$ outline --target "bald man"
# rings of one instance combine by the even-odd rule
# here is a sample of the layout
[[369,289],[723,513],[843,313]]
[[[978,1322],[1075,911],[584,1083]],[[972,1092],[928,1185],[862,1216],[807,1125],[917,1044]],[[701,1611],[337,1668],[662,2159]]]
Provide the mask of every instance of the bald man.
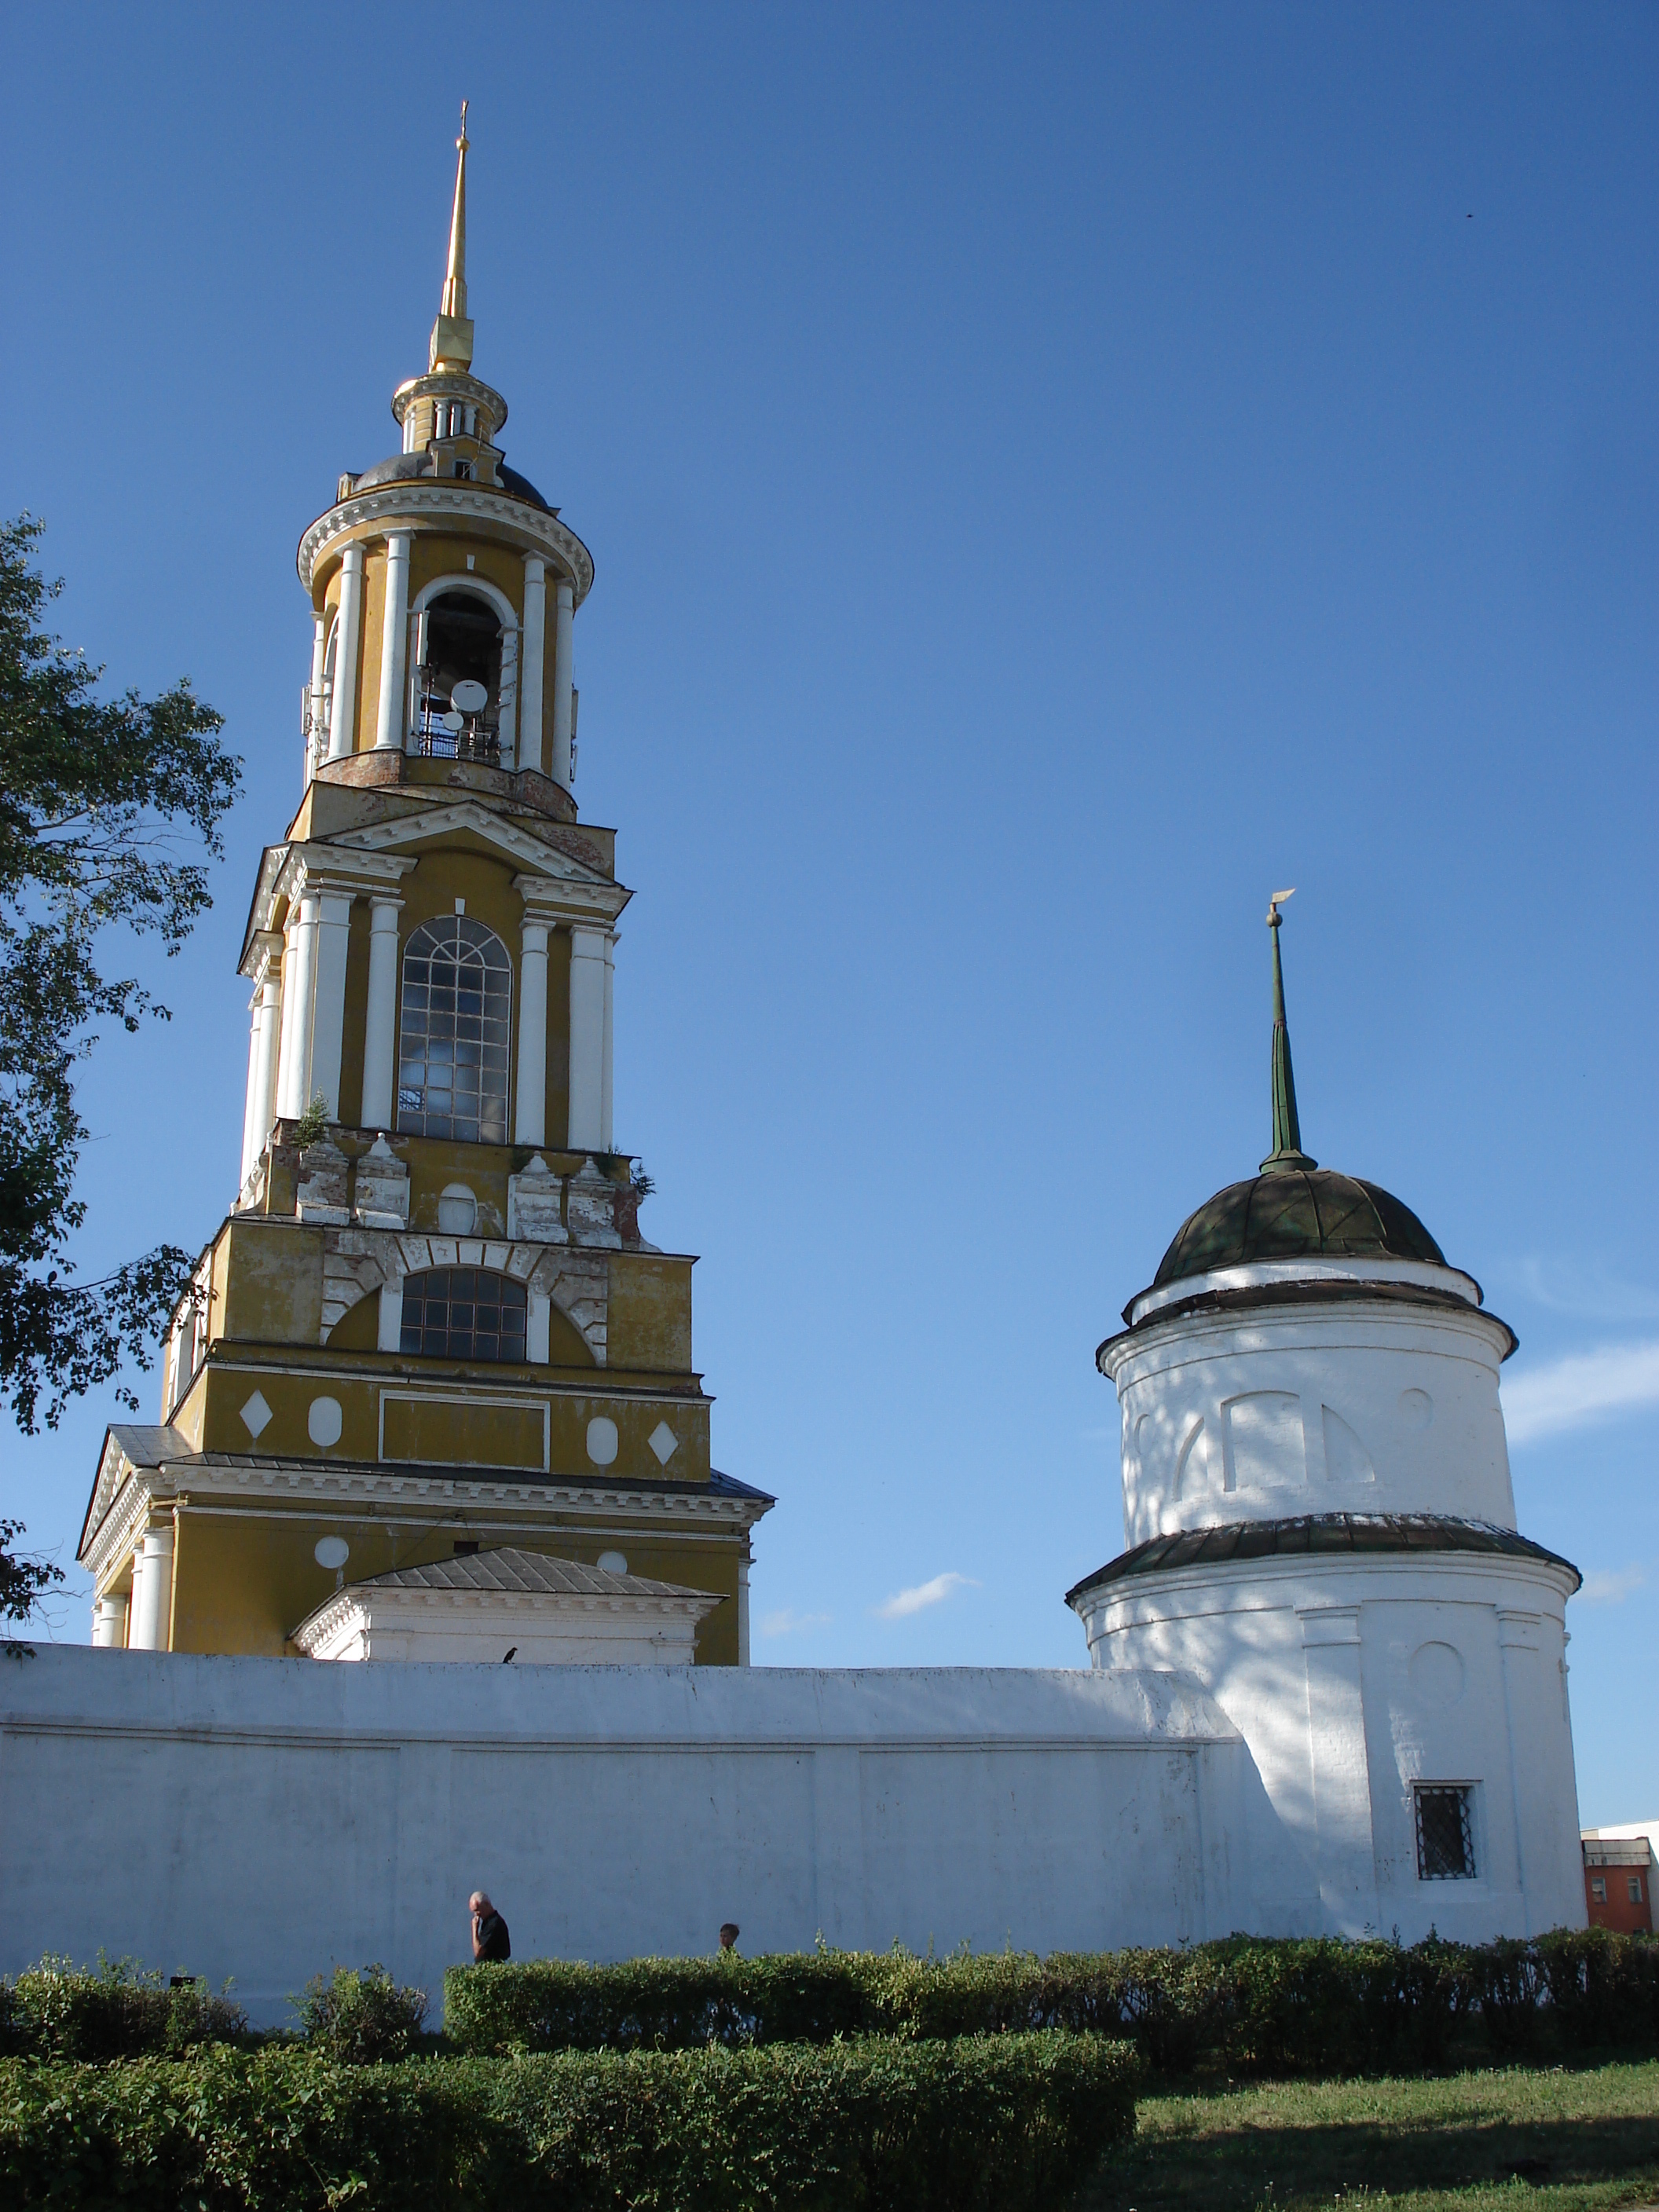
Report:
[[472,1952],[475,1963],[507,1961],[510,1957],[510,1940],[506,1921],[495,1909],[487,1893],[475,1891],[469,1899],[471,1923]]

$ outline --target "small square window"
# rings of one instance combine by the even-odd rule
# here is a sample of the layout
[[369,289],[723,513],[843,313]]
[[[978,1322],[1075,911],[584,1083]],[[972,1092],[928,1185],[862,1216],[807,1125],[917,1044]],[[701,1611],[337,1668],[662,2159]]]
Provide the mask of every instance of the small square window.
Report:
[[1474,1879],[1476,1875],[1472,1822],[1472,1789],[1465,1785],[1422,1784],[1414,1792],[1419,1877],[1424,1880]]
[[1590,1886],[1592,1898],[1597,1902],[1605,1904],[1607,1900],[1607,1884],[1605,1876],[1599,1875],[1591,1876]]
[[1640,1876],[1632,1875],[1627,1878],[1627,1888],[1629,1903],[1639,1905],[1643,1900],[1643,1887]]

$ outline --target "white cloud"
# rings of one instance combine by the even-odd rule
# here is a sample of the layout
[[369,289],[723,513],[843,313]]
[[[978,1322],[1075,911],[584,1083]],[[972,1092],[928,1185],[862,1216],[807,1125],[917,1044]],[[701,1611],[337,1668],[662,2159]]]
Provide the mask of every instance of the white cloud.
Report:
[[954,1571],[946,1571],[917,1586],[900,1590],[872,1610],[878,1618],[892,1620],[905,1618],[945,1601],[958,1589],[981,1587],[976,1581]]
[[1534,1255],[1521,1260],[1516,1271],[1523,1292],[1546,1309],[1581,1317],[1615,1322],[1650,1322],[1659,1318],[1659,1292],[1614,1276],[1603,1265],[1586,1267],[1570,1262],[1546,1261]]
[[832,1615],[827,1613],[798,1614],[787,1607],[764,1615],[759,1625],[761,1636],[769,1638],[807,1632],[831,1624]]
[[1648,1570],[1644,1564],[1636,1564],[1623,1569],[1593,1572],[1586,1575],[1579,1596],[1582,1601],[1589,1603],[1618,1604],[1647,1583]]
[[1522,1443],[1586,1425],[1617,1413],[1659,1402],[1659,1341],[1605,1346],[1589,1352],[1567,1355],[1504,1381],[1502,1395],[1507,1431],[1511,1443]]

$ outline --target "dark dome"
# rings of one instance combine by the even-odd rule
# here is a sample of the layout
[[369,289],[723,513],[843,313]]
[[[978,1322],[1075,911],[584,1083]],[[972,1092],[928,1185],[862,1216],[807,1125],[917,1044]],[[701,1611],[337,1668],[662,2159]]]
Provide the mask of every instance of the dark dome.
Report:
[[1151,1287],[1156,1290],[1175,1281],[1241,1263],[1324,1255],[1363,1255],[1447,1265],[1440,1248],[1415,1214],[1399,1200],[1375,1184],[1324,1169],[1267,1173],[1221,1190],[1187,1219],[1166,1251]]
[[[398,453],[352,479],[354,493],[398,481],[432,477],[434,472],[429,454],[424,453]],[[502,465],[499,468],[500,489],[547,512],[552,511],[540,492],[518,472]]]

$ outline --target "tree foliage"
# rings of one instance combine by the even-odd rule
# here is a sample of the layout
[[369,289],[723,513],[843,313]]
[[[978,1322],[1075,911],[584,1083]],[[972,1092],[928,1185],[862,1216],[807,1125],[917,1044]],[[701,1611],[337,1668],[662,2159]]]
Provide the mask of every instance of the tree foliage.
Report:
[[0,1388],[24,1432],[55,1426],[68,1400],[113,1376],[128,1358],[148,1367],[153,1342],[188,1277],[188,1255],[162,1245],[97,1281],[78,1282],[65,1248],[86,1212],[73,1188],[86,1129],[76,1110],[73,1078],[103,1021],[135,1031],[145,1015],[168,1016],[135,977],[105,973],[104,945],[112,929],[157,937],[175,955],[210,901],[205,859],[222,854],[219,823],[239,789],[240,763],[219,741],[223,720],[182,681],[156,697],[98,696],[102,672],[43,629],[44,611],[63,587],[42,576],[33,559],[41,526],[27,515],[0,526]]

